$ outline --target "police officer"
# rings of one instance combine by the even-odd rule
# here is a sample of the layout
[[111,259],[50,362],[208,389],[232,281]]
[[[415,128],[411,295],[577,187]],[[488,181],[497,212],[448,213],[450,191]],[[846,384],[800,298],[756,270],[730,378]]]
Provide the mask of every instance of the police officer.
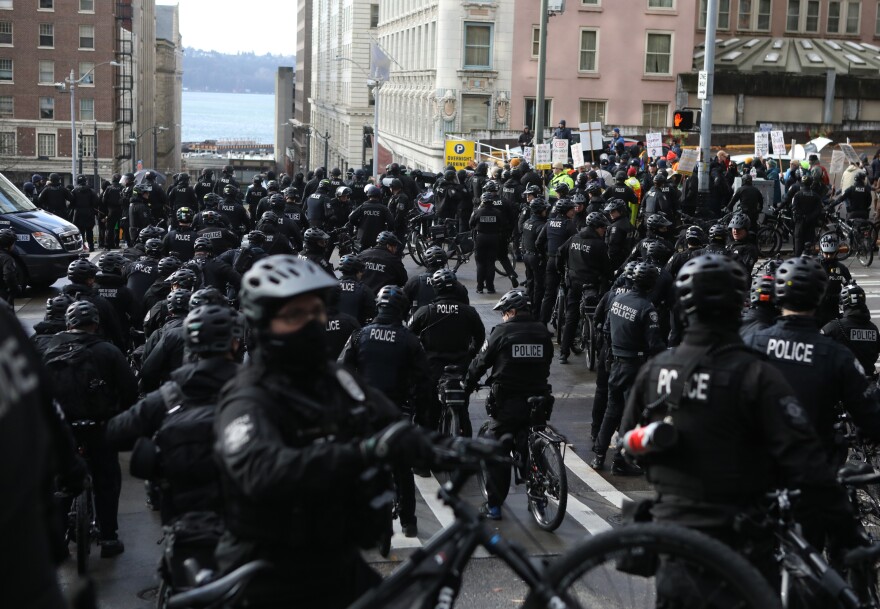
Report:
[[348,219],[348,224],[357,230],[355,238],[361,249],[375,241],[380,232],[392,230],[394,223],[394,218],[387,206],[382,204],[382,192],[380,188],[374,185],[369,185],[364,189],[368,200],[356,208],[350,215]]
[[168,194],[170,212],[177,218],[177,213],[180,208],[184,208],[197,209],[199,200],[195,191],[190,184],[190,175],[185,172],[178,175],[177,181]]
[[[68,307],[65,317],[67,330],[58,334],[48,343],[43,359],[47,367],[53,394],[66,418],[72,421],[86,419],[104,422],[113,414],[130,407],[137,398],[136,381],[121,350],[97,335],[101,321],[98,308],[89,301],[77,300]],[[116,556],[124,552],[124,545],[118,538],[117,512],[121,486],[121,471],[117,452],[106,442],[103,426],[98,426],[89,438],[89,467],[94,483],[96,516],[99,527],[99,543],[103,558]],[[84,378],[95,391],[85,396],[70,387],[65,386],[54,363],[79,348],[87,352],[86,358],[90,363],[75,373],[83,375],[94,372],[99,378]]]
[[673,249],[673,244],[668,240],[669,230],[672,223],[664,214],[658,213],[648,215],[644,223],[646,227],[646,236],[637,243],[625,262],[645,260],[647,249],[650,243],[656,242],[660,242],[671,252]]
[[709,228],[708,237],[708,243],[701,251],[702,254],[724,254],[728,253],[727,244],[729,233],[728,229],[724,224],[716,223]]
[[198,201],[202,201],[205,196],[210,193],[213,193],[215,184],[213,169],[204,169],[198,177],[194,190]]
[[150,253],[146,253],[130,263],[124,271],[124,275],[127,287],[131,290],[136,300],[142,300],[147,291],[156,279],[158,272],[158,267],[162,249],[160,241],[160,247],[154,250],[151,248]]
[[49,182],[38,195],[36,203],[38,207],[63,218],[67,218],[68,204],[73,202],[72,193],[61,184],[61,176],[54,172],[49,175]]
[[131,289],[127,287],[123,274],[128,263],[122,255],[116,252],[105,252],[98,258],[98,265],[99,271],[96,276],[97,290],[99,295],[109,301],[116,313],[121,325],[122,336],[126,346],[130,346],[130,330],[141,330],[143,315],[139,300],[136,299]]
[[206,225],[204,221],[204,214],[210,212],[217,213],[220,225],[227,229],[231,228],[228,219],[223,215],[219,213],[219,207],[223,200],[220,196],[214,193],[208,193],[202,200],[199,212],[195,216],[193,222],[193,227],[197,230],[203,229]]
[[101,195],[101,205],[107,216],[105,220],[105,233],[103,237],[103,242],[106,249],[114,249],[119,247],[119,230],[118,226],[122,216],[122,188],[120,184],[121,175],[117,173],[112,176],[110,185],[104,188]]
[[[430,284],[436,295],[431,302],[418,308],[408,323],[409,329],[417,336],[425,350],[430,368],[432,386],[436,386],[447,366],[456,366],[463,372],[485,340],[485,329],[477,310],[459,299],[456,293],[459,284],[453,272],[446,268],[440,268],[434,272],[430,279]],[[423,424],[430,428],[434,429],[439,421],[439,402],[435,399],[431,399],[431,410]],[[462,426],[467,436],[471,435],[470,421],[466,416],[462,416]]]
[[155,223],[149,204],[152,191],[152,187],[146,183],[142,183],[133,187],[126,216],[128,232],[130,237],[127,242],[130,244],[139,239],[139,234],[141,230],[147,228]]
[[217,194],[223,194],[227,185],[231,185],[238,189],[240,185],[234,176],[234,168],[230,165],[225,165],[221,171],[221,174],[214,184],[213,192]]
[[19,281],[17,265],[14,255],[14,248],[17,241],[16,233],[10,228],[0,229],[0,299],[4,300],[12,307],[14,307],[14,298],[23,291],[24,286],[20,285]]
[[557,294],[561,278],[557,261],[560,246],[578,232],[573,219],[576,211],[572,202],[568,199],[559,199],[554,206],[555,215],[551,215],[536,241],[537,249],[546,257],[546,272],[544,284],[544,296],[540,308],[540,321],[545,324],[549,322],[556,302]]
[[629,219],[629,208],[624,199],[614,198],[607,203],[603,210],[610,219],[610,225],[606,234],[606,241],[611,268],[617,270],[624,264],[632,248],[635,229]]
[[249,231],[253,226],[251,220],[242,204],[240,203],[238,198],[240,193],[237,187],[228,184],[224,189],[224,199],[218,207],[218,213],[226,219],[230,227],[240,236]]
[[252,218],[256,223],[265,211],[269,211],[273,210],[273,205],[272,201],[273,197],[281,200],[281,207],[283,210],[284,198],[280,193],[280,190],[277,182],[273,180],[268,183],[267,188],[267,193],[256,205],[249,208],[248,210]]
[[374,291],[361,281],[366,265],[355,255],[346,255],[341,258],[338,265],[341,276],[339,280],[340,292],[338,307],[339,311],[355,318],[362,327],[376,315],[376,296]]
[[182,267],[192,269],[200,279],[194,287],[213,287],[223,293],[229,292],[233,297],[239,290],[242,276],[226,261],[215,256],[212,242],[202,236],[195,241],[193,259]]
[[181,267],[166,277],[159,276],[144,298],[144,308],[148,311],[144,319],[144,330],[147,341],[144,351],[146,355],[160,336],[156,336],[151,343],[150,338],[162,328],[167,320],[169,312],[167,298],[172,292],[179,290],[192,291],[197,288],[197,274],[192,268]]
[[72,297],[63,294],[59,294],[51,298],[48,298],[46,302],[46,309],[43,320],[34,325],[34,333],[30,338],[35,349],[40,356],[45,352],[46,345],[51,341],[54,335],[66,329],[65,314],[68,307],[74,302]]
[[672,277],[676,277],[682,266],[689,260],[703,253],[703,249],[705,246],[705,234],[702,228],[696,225],[687,228],[684,235],[685,239],[686,249],[682,251],[675,252],[666,264],[666,269]]
[[260,260],[268,255],[264,248],[266,239],[265,235],[262,231],[254,230],[247,233],[247,241],[243,243],[241,247],[227,251],[216,258],[232,266],[235,271],[242,275],[253,266],[253,264]]
[[253,176],[252,184],[247,188],[244,200],[244,204],[248,210],[252,219],[257,217],[254,212],[260,201],[269,194],[268,188],[263,186],[263,178],[259,173]]
[[381,231],[377,237],[375,247],[365,250],[358,255],[359,260],[364,264],[362,282],[378,293],[379,289],[387,285],[404,286],[407,282],[408,276],[401,258],[401,244],[393,233],[389,231]]
[[522,235],[521,240],[526,278],[526,287],[530,303],[542,303],[544,296],[544,283],[546,276],[546,256],[538,250],[537,239],[543,230],[547,220],[547,215],[549,208],[543,198],[532,197],[528,205],[530,216],[522,222]]
[[96,277],[99,268],[87,260],[78,259],[68,264],[67,277],[70,283],[62,287],[62,293],[71,297],[75,300],[86,300],[93,304],[100,314],[99,335],[112,343],[120,349],[125,349],[126,343],[122,333],[120,322],[112,305],[97,292]]
[[839,308],[839,297],[842,286],[852,281],[851,273],[846,265],[842,264],[838,258],[839,242],[837,235],[833,233],[825,233],[819,238],[820,256],[819,261],[828,276],[828,285],[819,303],[816,314],[820,328],[840,316]]
[[729,253],[745,267],[747,274],[751,275],[753,269],[760,255],[759,251],[755,242],[750,233],[752,225],[751,221],[747,215],[739,212],[733,215],[728,225],[732,238],[728,246]]
[[575,336],[582,312],[582,305],[593,307],[597,305],[601,296],[606,290],[612,276],[607,246],[604,239],[608,224],[607,218],[601,212],[593,212],[586,218],[586,227],[566,241],[559,249],[558,263],[562,267],[559,272],[565,275],[567,284],[565,324],[562,335],[559,363],[566,364],[574,344]]
[[[436,271],[447,268],[448,256],[440,246],[431,246],[425,250],[423,257],[426,271],[410,278],[404,287],[404,292],[410,300],[413,312],[419,308],[432,302],[438,296],[430,279]],[[456,279],[453,284],[452,295],[457,301],[468,304],[469,300],[467,289]]]
[[880,408],[874,398],[866,397],[867,383],[863,369],[850,350],[827,336],[822,336],[816,323],[815,312],[828,281],[826,273],[815,258],[802,256],[786,260],[777,268],[775,291],[781,315],[772,327],[752,334],[745,342],[767,357],[791,384],[809,420],[818,433],[833,464],[842,465],[840,450],[835,444],[836,405],[840,403],[851,414],[861,433],[870,438],[880,438]]
[[494,206],[495,195],[491,192],[484,192],[482,197],[479,208],[474,211],[469,223],[474,235],[474,254],[477,271],[477,283],[476,292],[482,294],[485,290],[494,295],[495,264],[504,222],[504,214]]
[[221,216],[218,212],[210,211],[201,212],[202,222],[205,227],[197,231],[198,238],[208,239],[212,245],[213,253],[218,255],[228,250],[239,246],[240,242],[240,238],[232,231],[224,227],[220,220]]
[[[492,389],[485,405],[489,419],[486,436],[497,440],[508,433],[515,437],[526,437],[521,432],[527,430],[530,424],[531,408],[528,402],[529,397],[544,396],[550,397],[552,389],[548,382],[553,353],[552,337],[545,325],[532,316],[525,290],[511,290],[504,295],[492,309],[501,312],[503,322],[493,328],[481,351],[470,364],[465,381],[465,387],[469,394],[477,388],[480,378],[491,368],[487,383]],[[482,510],[488,519],[501,520],[501,507],[509,491],[511,468],[509,464],[487,466],[486,492],[488,500]],[[522,455],[528,449],[519,446]],[[551,412],[545,411],[548,419]]]
[[728,212],[735,209],[735,205],[739,202],[741,212],[749,218],[751,226],[758,228],[758,219],[764,205],[763,195],[760,190],[753,185],[751,175],[747,173],[742,176],[742,185],[733,195],[725,211]]
[[639,203],[639,199],[631,187],[626,184],[627,176],[626,171],[622,170],[618,170],[614,176],[614,184],[609,187],[604,194],[606,199],[610,201],[617,199],[623,201],[626,207],[622,212],[622,216],[629,216],[630,206],[638,207]]
[[96,193],[89,185],[87,179],[83,174],[76,178],[76,185],[71,194],[72,198],[70,202],[68,216],[73,224],[79,229],[86,241],[90,251],[94,251],[94,232],[96,216],[100,202]]
[[[725,256],[703,255],[687,262],[677,277],[677,289],[689,321],[682,345],[652,358],[639,372],[626,407],[621,433],[664,419],[674,427],[678,440],[668,449],[645,454],[641,461],[658,494],[649,512],[655,521],[670,521],[697,528],[741,550],[747,544],[742,534],[734,531],[734,519],[778,487],[802,489],[804,502],[855,538],[855,521],[848,511],[845,496],[836,484],[808,416],[791,387],[773,366],[743,348],[737,332],[741,303],[745,296],[747,276],[740,264]],[[771,556],[751,556],[769,577],[779,572]]]
[[[375,319],[361,329],[353,333],[340,356],[340,361],[357,370],[371,387],[379,390],[402,410],[408,419],[425,424],[427,415],[425,407],[430,401],[432,389],[430,372],[425,352],[417,336],[403,325],[403,319],[409,309],[409,302],[400,286],[385,286],[378,292],[376,302],[378,313]],[[412,471],[406,467],[400,467],[395,470],[395,478],[400,506],[400,524],[406,537],[417,537],[417,525],[415,513],[415,489]]]
[[326,272],[335,279],[336,277],[333,266],[326,258],[326,251],[329,246],[330,240],[330,236],[321,229],[312,227],[306,230],[303,238],[304,244],[304,249],[300,254],[300,258],[310,260],[319,266]]
[[179,369],[184,362],[185,334],[183,323],[190,309],[191,290],[178,289],[170,292],[165,301],[167,312],[166,321],[158,331],[153,333],[146,342],[144,349],[143,361],[140,372],[139,388],[143,392],[148,392],[159,388],[161,384],[170,378],[172,372]]
[[[340,297],[342,293],[342,287],[339,283],[335,288],[329,289],[326,304],[327,318],[326,333],[327,349],[329,358],[335,361],[342,352],[350,337],[355,331],[361,329],[362,326],[355,317],[339,310]],[[375,307],[375,300],[372,305]]]
[[[592,450],[596,454],[589,465],[595,469],[603,469],[612,436],[620,424],[627,398],[640,367],[647,359],[665,349],[662,338],[658,314],[649,298],[659,278],[659,268],[648,262],[641,262],[634,268],[631,291],[619,294],[610,301],[606,321],[610,332],[612,361],[609,372],[609,393],[607,407]],[[637,473],[616,450],[611,473],[622,475]]]
[[308,226],[323,229],[326,221],[331,211],[331,182],[328,178],[320,181],[318,187],[315,192],[308,196],[304,204]]
[[847,218],[851,220],[856,219],[867,219],[872,206],[872,196],[870,187],[866,185],[866,173],[862,170],[856,172],[853,185],[848,188],[838,197],[834,201],[835,204],[842,202],[846,202]]
[[794,244],[794,255],[799,256],[805,252],[806,244],[813,242],[817,225],[822,212],[822,199],[816,190],[823,188],[821,183],[814,188],[813,178],[807,173],[801,180],[801,187],[791,199],[791,204],[795,225],[793,234]]
[[264,248],[269,255],[284,254],[292,254],[302,247],[295,247],[294,243],[302,244],[302,233],[299,228],[291,219],[279,217],[274,211],[265,211],[257,224],[257,229],[265,235],[265,241]]
[[853,282],[843,285],[839,295],[840,306],[843,313],[842,317],[832,320],[822,328],[822,334],[830,337],[850,349],[869,377],[876,377],[875,367],[877,359],[880,354],[880,335],[876,326],[871,320],[871,316],[866,304],[866,296],[862,287]]
[[394,219],[393,227],[393,231],[401,242],[406,241],[407,221],[410,214],[414,208],[414,203],[404,190],[403,182],[397,178],[393,178],[390,184],[391,196],[388,202],[388,207]]
[[653,214],[661,213],[673,224],[677,224],[678,214],[679,210],[677,206],[677,200],[670,199],[664,189],[667,183],[665,172],[658,172],[653,179],[653,185],[643,197],[640,213],[643,217],[648,217]]
[[776,303],[775,292],[775,280],[772,274],[766,274],[752,278],[749,298],[749,307],[743,312],[742,323],[739,332],[741,337],[746,341],[751,334],[766,329],[773,325],[779,313]]
[[193,211],[188,207],[179,207],[175,213],[177,228],[170,230],[164,238],[163,250],[166,255],[172,255],[185,262],[193,257],[193,245],[199,234],[193,229],[192,224],[194,217]]

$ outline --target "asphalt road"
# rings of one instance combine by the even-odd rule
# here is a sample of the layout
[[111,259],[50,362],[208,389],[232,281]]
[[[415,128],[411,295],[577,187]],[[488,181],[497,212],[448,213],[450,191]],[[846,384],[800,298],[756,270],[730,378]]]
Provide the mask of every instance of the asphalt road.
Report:
[[[619,523],[621,502],[650,495],[650,488],[644,480],[611,476],[608,472],[597,473],[587,466],[592,454],[589,450],[590,413],[595,385],[595,375],[587,370],[583,358],[572,357],[568,366],[553,362],[550,379],[557,399],[552,423],[568,440],[565,461],[569,484],[568,514],[561,527],[553,533],[544,532],[530,519],[523,487],[513,488],[506,503],[502,521],[495,523],[500,534],[525,546],[532,556],[557,556],[587,536],[601,532]],[[115,559],[100,559],[94,547],[90,567],[99,590],[99,606],[108,609],[140,609],[152,606],[157,584],[155,570],[160,553],[162,532],[157,513],[149,511],[145,506],[143,483],[128,476],[128,455],[123,453],[123,487],[119,510],[120,537],[126,545],[126,552]],[[518,606],[526,593],[522,582],[499,560],[480,554],[470,564],[465,574],[463,591],[457,606],[481,608],[505,608]],[[387,574],[416,548],[423,545],[452,518],[451,512],[436,499],[437,479],[416,477],[419,534],[416,540],[394,535],[391,557],[383,559],[375,552],[366,556],[380,571]],[[471,303],[477,308],[488,329],[500,321],[492,307],[510,282],[500,276],[496,281],[498,296],[474,294],[475,268],[472,262],[460,269],[459,277],[471,292]],[[868,291],[868,303],[874,317],[880,317],[880,264],[864,269],[854,260],[848,262],[854,277]],[[28,329],[42,318],[45,300],[56,293],[64,281],[59,281],[53,287],[17,301],[18,315]],[[475,430],[485,420],[484,391],[471,398],[471,417]],[[63,587],[70,589],[77,581],[75,566],[69,562],[59,570]],[[470,482],[463,495],[476,506],[482,502],[482,496],[475,483]],[[407,257],[407,269],[413,273],[416,267]]]

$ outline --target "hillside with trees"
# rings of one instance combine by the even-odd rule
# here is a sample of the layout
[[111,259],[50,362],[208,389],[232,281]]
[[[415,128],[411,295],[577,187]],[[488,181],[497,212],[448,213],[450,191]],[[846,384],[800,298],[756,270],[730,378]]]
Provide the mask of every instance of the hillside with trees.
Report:
[[256,55],[252,53],[226,54],[210,51],[205,51],[188,47],[184,49],[183,70],[183,88],[193,91],[251,93],[261,93],[272,94],[275,90],[275,78],[278,66],[295,67],[295,56],[277,55]]

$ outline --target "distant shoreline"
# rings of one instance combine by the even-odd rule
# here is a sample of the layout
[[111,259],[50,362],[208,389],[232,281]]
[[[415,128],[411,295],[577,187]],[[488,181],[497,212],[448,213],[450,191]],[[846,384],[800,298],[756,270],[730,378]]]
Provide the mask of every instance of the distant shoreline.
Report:
[[214,94],[218,93],[227,94],[259,95],[270,95],[274,96],[274,92],[243,91],[223,91],[201,90],[196,90],[184,88],[182,93],[209,93]]

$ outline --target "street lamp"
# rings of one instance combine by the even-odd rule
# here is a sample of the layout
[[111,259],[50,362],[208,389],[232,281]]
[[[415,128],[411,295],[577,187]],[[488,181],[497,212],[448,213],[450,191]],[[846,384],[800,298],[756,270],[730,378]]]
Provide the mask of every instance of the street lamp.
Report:
[[373,167],[373,173],[374,181],[378,184],[378,146],[379,124],[379,90],[384,82],[369,78],[369,73],[357,62],[350,58],[342,56],[336,56],[335,61],[348,61],[357,67],[368,79],[366,83],[368,87],[372,87],[372,92],[374,99],[374,114],[372,143]]
[[132,173],[135,173],[136,163],[136,154],[135,154],[137,143],[143,135],[149,131],[152,131],[153,139],[153,150],[152,169],[156,171],[157,159],[157,136],[158,132],[170,130],[169,128],[161,125],[155,125],[150,127],[149,127],[136,136],[130,137],[128,141],[132,144]]
[[[77,142],[76,133],[76,123],[75,92],[76,86],[84,80],[98,68],[104,65],[110,65],[115,67],[119,67],[123,64],[113,60],[97,64],[76,80],[72,67],[69,76],[65,78],[63,83],[56,83],[56,86],[63,88],[68,85],[70,92],[71,135],[71,183],[75,183],[76,175]],[[95,143],[96,149],[95,154],[97,154],[97,139]]]

